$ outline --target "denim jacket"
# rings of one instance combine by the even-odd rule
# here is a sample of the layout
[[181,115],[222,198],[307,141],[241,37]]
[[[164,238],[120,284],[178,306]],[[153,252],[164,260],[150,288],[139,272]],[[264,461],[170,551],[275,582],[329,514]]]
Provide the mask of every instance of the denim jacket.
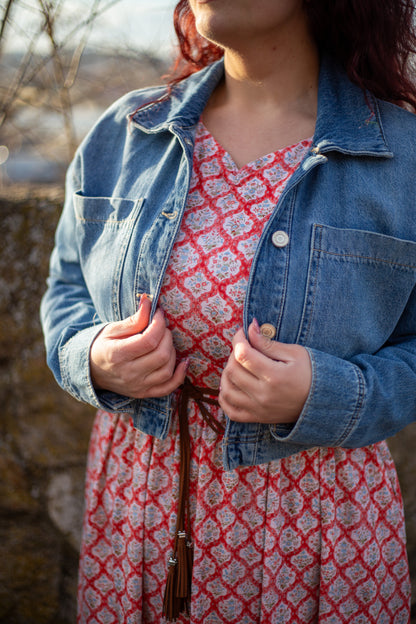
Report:
[[[321,60],[317,124],[311,148],[291,178],[264,229],[251,266],[243,314],[245,332],[253,317],[271,326],[276,340],[304,345],[308,350],[313,368],[311,390],[298,421],[293,425],[227,422],[223,443],[223,461],[225,469],[268,462],[316,446],[357,448],[387,438],[414,420],[416,412],[416,115],[361,92],[330,59]],[[191,174],[195,128],[211,92],[224,74],[221,60],[177,85],[169,96],[163,87],[132,92],[114,104],[99,120],[80,147],[68,171],[66,201],[57,231],[46,293],[41,308],[49,364],[59,384],[74,397],[110,411],[130,413],[137,429],[160,438],[167,436],[172,410],[172,397],[139,400],[93,389],[89,369],[89,353],[92,342],[107,322],[123,319],[136,311],[141,292],[152,294],[154,314],[164,274],[185,207]]]

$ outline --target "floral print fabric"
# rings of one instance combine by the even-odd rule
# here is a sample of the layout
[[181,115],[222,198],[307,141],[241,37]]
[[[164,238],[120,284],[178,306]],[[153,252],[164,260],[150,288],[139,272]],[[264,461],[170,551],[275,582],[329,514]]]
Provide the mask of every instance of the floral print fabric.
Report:
[[[407,624],[409,620],[409,579],[405,545],[403,507],[395,469],[385,442],[362,449],[313,449],[276,462],[224,472],[221,460],[221,439],[206,425],[193,401],[188,412],[191,441],[191,507],[194,560],[190,614],[177,620],[194,624],[301,624],[317,622],[327,624]],[[242,309],[250,265],[265,223],[273,210],[285,184],[309,147],[308,140],[268,155],[238,170],[230,157],[200,123],[197,131],[193,173],[187,208],[166,275],[160,299],[180,357],[190,357],[189,377],[199,386],[216,387],[230,352],[232,336],[241,324]],[[86,507],[80,569],[78,622],[82,624],[157,624],[164,621],[161,614],[168,559],[173,546],[179,467],[178,422],[174,417],[168,438],[159,441],[134,429],[129,417],[99,411],[92,432],[87,472]],[[220,408],[213,408],[215,418],[225,421]]]

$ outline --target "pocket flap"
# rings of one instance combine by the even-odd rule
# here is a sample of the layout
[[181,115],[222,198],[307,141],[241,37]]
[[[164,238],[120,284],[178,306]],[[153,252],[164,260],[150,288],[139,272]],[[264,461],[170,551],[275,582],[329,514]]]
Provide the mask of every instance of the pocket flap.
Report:
[[134,219],[136,215],[138,207],[142,204],[143,199],[130,199],[114,197],[96,197],[84,196],[79,191],[74,194],[74,200],[75,214],[77,219],[85,222],[107,222],[116,223]]

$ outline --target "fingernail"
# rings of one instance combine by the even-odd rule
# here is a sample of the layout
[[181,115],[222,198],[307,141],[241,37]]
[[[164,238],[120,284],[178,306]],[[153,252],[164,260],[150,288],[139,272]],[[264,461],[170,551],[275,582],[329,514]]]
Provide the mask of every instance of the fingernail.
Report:
[[185,364],[185,371],[187,372],[189,368],[190,363],[190,359],[191,358],[187,357],[186,358],[182,360]]
[[254,329],[256,333],[260,334],[260,329],[259,324],[256,318],[254,316],[252,322],[253,329]]

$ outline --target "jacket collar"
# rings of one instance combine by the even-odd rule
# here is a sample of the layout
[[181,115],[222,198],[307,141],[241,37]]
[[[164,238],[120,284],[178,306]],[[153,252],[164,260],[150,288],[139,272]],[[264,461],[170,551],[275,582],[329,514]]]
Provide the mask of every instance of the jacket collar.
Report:
[[165,90],[161,97],[153,102],[139,109],[132,117],[132,122],[147,132],[158,132],[172,127],[189,128],[197,124],[208,100],[212,92],[223,77],[224,73],[223,61],[220,60],[187,78],[173,87],[170,94]]
[[385,139],[378,102],[375,97],[351,82],[343,70],[327,57],[323,57],[321,63],[318,96],[318,113],[314,138],[314,145],[320,148],[321,153],[333,150],[356,155],[393,156]]
[[[371,94],[363,92],[361,88],[351,82],[343,71],[329,57],[323,57],[321,61],[318,96],[318,113],[313,143],[316,151],[323,153],[334,150],[348,154],[382,156],[391,157],[392,155],[385,138],[379,109],[378,102]],[[212,92],[224,75],[223,61],[220,60],[191,76],[174,87],[170,95],[166,94],[159,99],[138,110],[132,117],[132,122],[146,132],[157,132],[168,129],[184,129],[193,127],[198,121]]]

